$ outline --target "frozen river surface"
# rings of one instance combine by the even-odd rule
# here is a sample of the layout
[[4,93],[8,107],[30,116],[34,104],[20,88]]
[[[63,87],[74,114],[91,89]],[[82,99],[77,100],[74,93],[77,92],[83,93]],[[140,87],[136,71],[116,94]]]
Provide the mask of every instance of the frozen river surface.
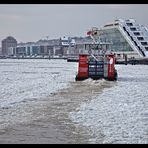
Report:
[[55,92],[60,89],[67,87],[68,83],[69,82],[74,79],[75,71],[76,64],[74,63],[65,64],[66,60],[35,60],[15,60],[9,59],[11,60],[0,60],[0,107],[8,107],[19,104],[20,103],[26,101],[38,99],[48,96],[51,93]]
[[115,65],[118,72],[118,80],[114,82],[102,80],[94,81],[90,79],[80,82],[76,82],[74,80],[77,70],[77,63],[67,63],[66,60],[41,60],[1,59],[0,62],[0,143],[148,143],[148,65]]
[[82,104],[80,108],[76,109],[80,111],[70,113],[70,116],[78,125],[86,127],[89,133],[95,137],[90,140],[90,143],[96,143],[102,141],[101,143],[148,143],[148,65],[138,65],[134,66],[130,65],[117,65],[116,68],[117,68],[119,77],[117,83],[111,82],[109,83],[115,83],[109,88],[105,88],[102,93],[96,96],[91,96],[94,98],[90,101]]

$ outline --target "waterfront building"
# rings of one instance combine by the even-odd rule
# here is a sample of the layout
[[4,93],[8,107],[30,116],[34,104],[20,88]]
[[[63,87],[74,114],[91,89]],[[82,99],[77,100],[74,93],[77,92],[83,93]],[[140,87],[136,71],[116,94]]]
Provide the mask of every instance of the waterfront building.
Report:
[[16,45],[18,46],[12,49],[11,47],[11,51],[12,50],[14,56],[31,56],[29,57],[34,56],[40,56],[53,55],[53,45],[49,44],[48,41],[44,42],[46,41],[41,41],[41,40],[37,42],[36,42],[18,43],[20,44]]
[[[123,58],[126,54],[128,58],[135,57],[148,57],[148,31],[147,27],[137,23],[134,19],[130,19],[126,20],[119,19],[112,22],[113,23],[108,23],[102,27],[98,29],[100,42],[102,43],[107,42],[108,44],[107,48],[103,47],[107,52],[110,52],[115,53],[118,58]],[[55,56],[78,56],[79,54],[88,53],[90,46],[92,46],[93,42],[93,41],[90,36],[82,37],[65,37],[65,36],[58,39],[46,40],[40,40],[36,42],[20,43],[15,47],[11,47],[7,48],[7,54],[19,56],[19,55],[24,56]]]
[[147,27],[137,23],[134,19],[122,20],[124,19],[118,19],[111,23],[109,23],[105,25],[99,30],[100,32],[100,40],[103,41],[108,41],[112,42],[112,46],[111,44],[109,51],[110,50],[115,53],[119,56],[123,56],[124,54],[128,55],[128,57],[134,56],[135,57],[148,57],[148,31]]
[[12,47],[16,47],[17,45],[17,41],[14,37],[10,36],[8,36],[8,37],[2,40],[2,55],[6,55],[11,54],[10,48]]
[[75,50],[74,46],[75,44],[75,40],[69,37],[62,37],[58,39],[46,40],[40,40],[36,42],[20,43],[16,47],[12,49],[13,48],[9,49],[13,52],[13,55],[18,56],[51,56],[49,57],[57,56],[61,57],[62,56],[68,56],[70,54],[75,54]]

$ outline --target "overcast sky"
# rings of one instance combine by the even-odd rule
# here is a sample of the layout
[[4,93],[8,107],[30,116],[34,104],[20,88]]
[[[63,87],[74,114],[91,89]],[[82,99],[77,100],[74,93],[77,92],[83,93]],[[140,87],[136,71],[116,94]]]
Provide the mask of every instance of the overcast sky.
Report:
[[44,39],[47,36],[49,36],[49,39],[58,38],[62,36],[85,36],[87,31],[92,27],[101,27],[105,24],[119,18],[125,19],[134,18],[139,23],[144,25],[148,27],[148,4],[109,4],[51,4],[17,4],[19,5],[13,4],[5,5],[0,3],[0,41],[10,35],[16,38],[18,42],[36,41],[40,39]]

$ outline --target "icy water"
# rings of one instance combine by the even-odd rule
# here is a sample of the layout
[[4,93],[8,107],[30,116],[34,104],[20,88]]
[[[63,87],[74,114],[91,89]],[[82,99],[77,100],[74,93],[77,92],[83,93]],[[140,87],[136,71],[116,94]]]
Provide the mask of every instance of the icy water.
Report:
[[70,63],[65,65],[66,61],[67,60],[16,60],[9,59],[7,60],[0,60],[0,107],[8,107],[19,104],[20,103],[26,101],[32,100],[43,97],[47,96],[51,93],[55,92],[55,91],[60,89],[66,87],[68,83],[69,82],[74,79],[76,64]]
[[105,88],[101,94],[94,96],[92,100],[86,103],[84,103],[79,107],[77,112],[70,112],[70,116],[73,120],[75,122],[80,126],[86,127],[90,135],[94,136],[94,138],[90,139],[90,143],[148,143],[148,65],[136,65],[134,66],[130,65],[124,66],[126,65],[118,65],[116,67],[118,71],[119,77],[117,83],[111,82],[109,83],[115,83],[109,88]]
[[148,65],[115,65],[119,76],[118,81],[114,82],[102,80],[94,81],[90,79],[80,82],[75,82],[75,77],[77,70],[77,63],[66,62],[66,60],[41,60],[1,59],[0,62],[0,143],[148,143],[148,90],[147,92],[148,84]]

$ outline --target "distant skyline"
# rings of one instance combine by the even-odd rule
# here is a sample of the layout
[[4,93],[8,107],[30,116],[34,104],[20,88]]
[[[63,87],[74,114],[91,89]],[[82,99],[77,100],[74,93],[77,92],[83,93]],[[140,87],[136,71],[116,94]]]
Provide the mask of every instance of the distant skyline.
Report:
[[[92,27],[97,27],[99,28],[108,23],[120,18],[123,19],[127,19],[131,18],[135,19],[138,23],[142,24],[148,27],[148,21],[147,17],[148,11],[148,4],[0,4],[0,42],[8,36],[13,36],[19,42],[35,42],[41,39],[45,39],[48,35],[48,39],[56,39],[63,36],[82,36],[82,37],[86,36],[86,32]],[[1,48],[1,42],[0,45]]]

